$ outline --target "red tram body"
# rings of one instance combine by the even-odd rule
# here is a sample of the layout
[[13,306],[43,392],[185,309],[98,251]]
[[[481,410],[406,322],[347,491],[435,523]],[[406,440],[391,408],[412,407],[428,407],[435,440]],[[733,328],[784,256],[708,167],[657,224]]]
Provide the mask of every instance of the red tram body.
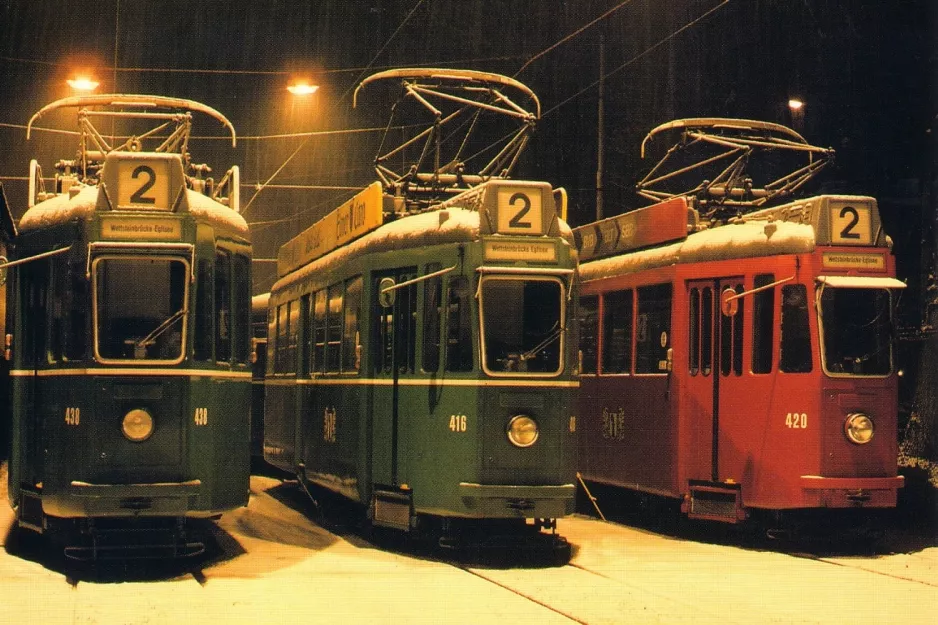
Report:
[[882,228],[874,197],[822,195],[748,214],[725,225],[702,229],[689,198],[680,197],[575,230],[581,253],[581,344],[583,355],[579,410],[580,474],[585,480],[680,499],[682,511],[691,517],[735,523],[761,510],[776,520],[816,509],[878,509],[894,507],[904,478],[897,475],[897,379],[892,343],[893,291],[906,285],[896,279],[891,244]]

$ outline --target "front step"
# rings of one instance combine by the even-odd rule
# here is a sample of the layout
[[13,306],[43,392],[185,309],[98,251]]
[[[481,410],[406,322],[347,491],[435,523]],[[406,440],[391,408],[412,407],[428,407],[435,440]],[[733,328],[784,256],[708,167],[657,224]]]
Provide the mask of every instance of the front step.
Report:
[[689,492],[682,506],[683,511],[687,513],[688,518],[734,523],[744,520],[747,516],[742,504],[741,485],[736,483],[712,482],[692,479],[689,483]]
[[372,523],[377,526],[386,527],[409,532],[412,512],[412,503],[410,491],[376,490],[373,495],[372,504]]

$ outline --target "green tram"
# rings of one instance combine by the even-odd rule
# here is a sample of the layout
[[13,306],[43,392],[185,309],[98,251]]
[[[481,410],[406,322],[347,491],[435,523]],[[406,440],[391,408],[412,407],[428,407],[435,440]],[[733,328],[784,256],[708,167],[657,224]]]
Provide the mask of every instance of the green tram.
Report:
[[576,387],[576,344],[573,328],[575,251],[571,231],[564,221],[565,194],[546,183],[491,179],[417,214],[399,215],[392,210],[395,199],[376,182],[281,248],[278,259],[280,277],[270,294],[265,415],[265,460],[278,467],[296,473],[304,486],[317,485],[361,505],[371,525],[438,537],[441,545],[466,545],[473,530],[487,537],[525,534],[556,526],[556,519],[574,511],[574,417],[571,411]]
[[[217,184],[202,175],[208,167],[190,164],[187,146],[193,110],[219,119],[236,139],[232,125],[217,111],[193,101],[151,96],[105,95],[67,98],[44,107],[29,122],[55,108],[78,107],[81,144],[78,160],[60,162],[54,191],[46,194],[37,161],[32,161],[30,207],[21,219],[8,281],[9,325],[5,348],[11,361],[12,435],[8,493],[19,526],[52,535],[70,557],[193,555],[203,547],[187,533],[187,517],[210,517],[247,504],[249,487],[250,349],[250,287],[251,247],[246,221],[238,214],[236,166]],[[121,127],[156,121],[158,128],[113,145],[93,128],[102,117]],[[154,133],[162,136],[156,150],[144,151],[142,143]]]

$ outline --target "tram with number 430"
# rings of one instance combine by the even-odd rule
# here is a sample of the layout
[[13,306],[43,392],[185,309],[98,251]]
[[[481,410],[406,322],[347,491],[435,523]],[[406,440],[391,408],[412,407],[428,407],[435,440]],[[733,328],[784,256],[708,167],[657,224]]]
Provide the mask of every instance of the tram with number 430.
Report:
[[[521,121],[521,130],[492,163],[471,174],[464,165],[420,174],[422,162],[395,176],[384,157],[378,158],[378,180],[280,249],[279,277],[270,294],[265,413],[265,459],[275,466],[296,473],[305,487],[329,490],[361,506],[370,526],[436,537],[441,545],[454,547],[503,537],[540,536],[573,510],[575,491],[573,469],[576,347],[572,330],[576,256],[571,231],[564,221],[565,194],[548,183],[510,180],[506,177],[540,109],[535,96],[523,85],[503,76],[472,71],[408,69],[384,72],[366,79],[359,88],[378,80],[401,80],[405,99],[423,104],[458,101],[461,111],[435,116],[426,153],[434,163],[455,162],[435,154],[444,123],[462,124],[458,114],[497,111]],[[519,96],[534,104],[534,113],[516,104]],[[554,536],[552,544],[569,554],[569,546]]]
[[[63,544],[67,556],[80,559],[119,556],[185,556],[201,552],[202,544],[187,533],[187,518],[212,516],[247,504],[249,486],[250,324],[251,245],[247,225],[238,212],[238,169],[232,167],[218,184],[207,175],[209,167],[191,163],[188,148],[193,112],[210,115],[230,130],[233,146],[235,131],[226,118],[210,107],[188,100],[145,95],[98,95],[67,98],[47,105],[30,119],[27,137],[37,119],[59,108],[78,108],[80,148],[76,159],[59,161],[53,189],[48,192],[37,161],[31,162],[29,208],[21,219],[8,275],[9,323],[4,346],[11,362],[12,448],[9,469],[9,496],[19,526],[47,534]],[[102,119],[108,123],[107,134],[95,129]]]

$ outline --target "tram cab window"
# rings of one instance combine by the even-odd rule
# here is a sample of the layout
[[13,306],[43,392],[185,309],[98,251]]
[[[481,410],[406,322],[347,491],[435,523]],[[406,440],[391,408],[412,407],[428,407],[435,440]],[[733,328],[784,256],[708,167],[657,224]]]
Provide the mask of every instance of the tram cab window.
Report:
[[471,295],[468,279],[461,276],[453,278],[449,281],[447,292],[447,326],[446,363],[445,367],[447,371],[470,371],[473,367],[473,356],[472,335],[470,322],[471,302]]
[[482,278],[481,293],[482,321],[482,337],[484,348],[484,368],[489,374],[518,373],[558,374],[562,367],[561,352],[564,326],[563,309],[565,304],[562,284],[556,279],[526,279],[494,276]]
[[[424,372],[431,373],[438,372],[440,361],[440,344],[442,320],[442,276],[427,279],[424,283],[424,311],[423,350],[421,367]],[[426,266],[426,273],[430,274],[441,269],[441,264],[434,263]]]
[[582,354],[582,374],[593,374],[597,373],[598,345],[598,295],[581,296],[579,303],[579,334],[580,338],[579,343]]
[[667,350],[670,344],[671,303],[672,293],[670,283],[637,288],[637,306],[635,363],[635,373],[667,373]]
[[805,285],[800,284],[782,286],[781,338],[780,370],[787,373],[803,373],[812,371],[812,357],[811,348],[807,291]]
[[606,293],[603,297],[603,325],[602,374],[613,374],[630,373],[632,368],[632,346],[633,302],[634,292],[630,289]]
[[[752,364],[751,369],[753,374],[762,374],[771,372],[773,365],[775,288],[757,292],[753,296],[752,351]],[[774,274],[760,274],[755,276],[753,287],[758,289],[774,282]]]
[[94,259],[93,266],[96,320],[96,352],[102,360],[138,360],[179,361],[183,356],[183,338],[187,321],[185,313],[189,271],[186,263],[180,259],[107,256]]
[[824,287],[821,296],[820,311],[823,330],[822,353],[825,372],[836,375],[874,375],[883,376],[889,374],[892,368],[891,347],[892,330],[890,293],[885,289]]

